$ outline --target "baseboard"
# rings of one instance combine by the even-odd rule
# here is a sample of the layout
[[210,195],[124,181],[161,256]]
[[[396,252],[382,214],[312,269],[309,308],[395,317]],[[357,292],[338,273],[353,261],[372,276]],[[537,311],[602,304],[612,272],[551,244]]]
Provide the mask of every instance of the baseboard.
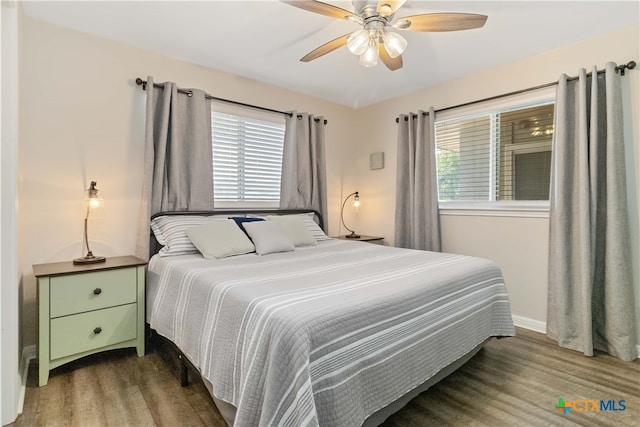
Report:
[[21,386],[19,399],[18,406],[18,414],[22,414],[23,410],[25,396],[28,371],[31,360],[35,359],[37,355],[37,349],[35,344],[24,347],[22,351],[22,356],[20,362],[21,382]]
[[[544,322],[517,315],[511,315],[514,322],[514,325],[520,327],[537,332],[545,334],[546,332],[546,323]],[[640,344],[636,346],[637,359],[640,359]]]
[[516,315],[512,315],[513,321],[514,321],[514,325],[520,327],[544,334],[546,333],[546,323],[541,321],[532,319],[525,317]]

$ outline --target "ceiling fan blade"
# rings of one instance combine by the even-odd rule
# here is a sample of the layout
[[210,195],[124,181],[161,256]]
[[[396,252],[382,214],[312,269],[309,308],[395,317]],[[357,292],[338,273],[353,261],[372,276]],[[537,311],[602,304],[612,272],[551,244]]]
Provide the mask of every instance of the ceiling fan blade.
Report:
[[376,9],[379,14],[386,17],[391,15],[397,11],[407,0],[379,0],[378,4]]
[[357,15],[344,9],[318,1],[310,0],[280,0],[281,2],[312,12],[335,18],[340,19],[346,19],[350,17],[356,21],[360,19]]
[[328,42],[312,51],[299,60],[302,62],[309,62],[318,58],[339,48],[347,44],[347,39],[351,33],[339,37],[329,42]]
[[383,43],[379,43],[379,57],[382,62],[392,71],[402,68],[403,64],[402,56],[400,55],[395,58],[390,57],[386,50]]
[[[426,14],[403,17],[399,19],[393,26],[400,29],[405,29],[411,31],[436,32],[465,30],[483,27],[487,19],[485,15],[462,13],[434,13],[432,14]],[[409,24],[407,27],[407,21]]]

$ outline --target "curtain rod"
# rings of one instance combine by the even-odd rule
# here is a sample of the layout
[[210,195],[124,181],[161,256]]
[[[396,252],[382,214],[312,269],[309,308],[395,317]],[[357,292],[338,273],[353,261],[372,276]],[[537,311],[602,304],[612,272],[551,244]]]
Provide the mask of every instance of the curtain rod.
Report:
[[[544,84],[519,90],[503,94],[485,98],[464,103],[435,110],[435,113],[443,112],[449,110],[488,101],[519,94],[544,88],[556,85],[559,83],[557,81]],[[620,71],[621,76],[625,76],[625,69],[634,69],[637,65],[635,61],[631,61],[626,64],[621,65],[616,67],[616,72]],[[568,81],[576,80],[580,77],[569,77]],[[598,70],[596,74],[603,74],[606,70]],[[423,112],[424,117],[430,114],[427,112]],[[396,117],[395,122],[399,123],[399,117]],[[588,72],[588,76],[592,75],[592,72]],[[417,117],[417,114],[412,114],[413,117]],[[405,121],[409,119],[405,116]]]
[[[268,108],[250,104],[240,102],[217,97],[205,93],[205,98],[211,100],[228,103],[274,113],[291,116],[293,115],[292,113]],[[142,90],[146,90],[147,82],[139,77],[135,79],[135,83],[139,86],[142,86]],[[176,90],[180,93],[186,94],[188,97],[192,96],[192,92],[193,91],[179,88]],[[154,83],[154,87],[159,88],[164,88],[164,86],[158,83]],[[326,125],[329,122],[325,118],[323,123]],[[320,118],[314,118],[315,122],[319,122]],[[296,118],[301,119],[302,115],[298,114]]]

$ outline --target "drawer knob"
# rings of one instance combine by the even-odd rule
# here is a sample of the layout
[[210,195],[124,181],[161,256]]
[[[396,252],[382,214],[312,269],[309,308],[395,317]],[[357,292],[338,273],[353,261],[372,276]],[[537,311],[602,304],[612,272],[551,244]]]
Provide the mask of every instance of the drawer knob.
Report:
[[94,334],[98,334],[101,333],[102,329],[101,327],[97,327],[93,330]]
[[93,293],[96,295],[100,295],[102,291],[101,288],[97,288],[93,290]]

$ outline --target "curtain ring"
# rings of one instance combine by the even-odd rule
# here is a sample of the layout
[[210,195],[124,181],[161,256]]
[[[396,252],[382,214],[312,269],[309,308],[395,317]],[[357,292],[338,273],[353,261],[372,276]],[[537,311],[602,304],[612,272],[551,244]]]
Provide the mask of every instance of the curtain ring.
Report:
[[193,95],[193,93],[190,89],[187,93],[188,98],[189,97],[192,97]]

